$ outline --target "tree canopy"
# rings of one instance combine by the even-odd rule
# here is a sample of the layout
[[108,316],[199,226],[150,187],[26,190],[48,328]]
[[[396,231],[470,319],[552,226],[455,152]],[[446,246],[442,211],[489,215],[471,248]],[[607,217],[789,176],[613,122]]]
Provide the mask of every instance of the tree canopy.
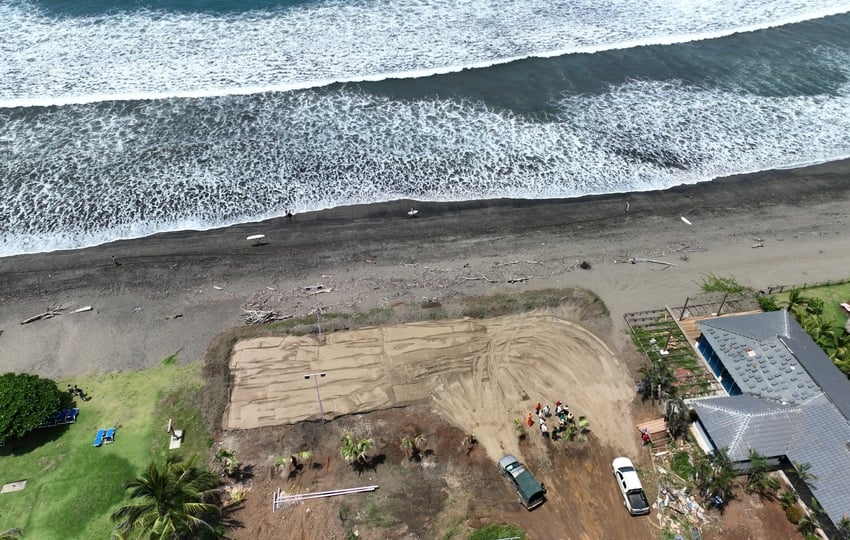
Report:
[[20,437],[37,427],[61,407],[63,394],[54,381],[31,374],[16,374],[11,372],[0,376],[0,440],[12,437]]
[[223,537],[223,522],[218,491],[218,479],[214,474],[199,465],[195,459],[183,463],[178,455],[169,455],[163,462],[152,461],[141,475],[127,485],[130,500],[112,514],[111,518],[116,524],[116,534],[126,538],[154,538],[174,540],[190,539],[213,539]]

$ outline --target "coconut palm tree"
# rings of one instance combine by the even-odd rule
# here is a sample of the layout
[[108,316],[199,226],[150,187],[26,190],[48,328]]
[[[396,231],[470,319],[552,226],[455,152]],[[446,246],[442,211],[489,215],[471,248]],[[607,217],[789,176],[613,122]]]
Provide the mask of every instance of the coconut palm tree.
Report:
[[178,455],[170,455],[162,462],[152,461],[143,473],[127,485],[130,500],[111,515],[111,519],[116,523],[116,532],[123,538],[154,538],[175,540],[190,539],[214,539],[223,537],[222,518],[218,490],[218,478],[210,471],[197,465],[196,458],[184,464]]

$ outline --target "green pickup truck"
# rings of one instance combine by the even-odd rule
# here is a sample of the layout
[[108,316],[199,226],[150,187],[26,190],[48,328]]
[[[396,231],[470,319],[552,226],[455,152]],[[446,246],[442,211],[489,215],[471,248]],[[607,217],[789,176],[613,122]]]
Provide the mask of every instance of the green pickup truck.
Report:
[[521,503],[529,510],[541,505],[545,500],[546,489],[543,485],[539,483],[530,471],[512,455],[506,455],[499,460],[500,471],[507,479],[516,492]]

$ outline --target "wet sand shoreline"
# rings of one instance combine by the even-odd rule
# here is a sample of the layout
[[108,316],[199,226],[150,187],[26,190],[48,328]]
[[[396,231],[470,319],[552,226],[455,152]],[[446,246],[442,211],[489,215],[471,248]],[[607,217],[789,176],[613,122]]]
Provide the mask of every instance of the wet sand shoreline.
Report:
[[[200,360],[211,336],[240,323],[241,307],[255,296],[277,290],[282,311],[307,312],[310,300],[297,293],[304,284],[323,282],[336,289],[321,300],[336,309],[368,309],[400,301],[410,302],[448,294],[486,294],[509,290],[571,286],[593,289],[607,303],[615,323],[627,311],[673,303],[696,291],[702,275],[731,275],[753,287],[846,277],[850,261],[850,241],[846,240],[850,197],[850,161],[838,161],[806,168],[763,172],[661,191],[595,196],[561,200],[494,200],[446,203],[400,201],[346,207],[212,230],[174,232],[76,250],[0,258],[0,369],[62,376],[93,371],[143,368],[180,348],[182,360]],[[92,304],[92,314],[70,314],[22,326],[19,322],[54,304],[73,308]],[[649,264],[623,265],[631,258],[665,259],[678,265],[665,269]],[[255,247],[245,237],[265,233],[267,244]],[[513,286],[505,283],[511,276],[530,278]],[[481,275],[499,283],[464,279]],[[414,219],[406,214],[412,205],[420,211]],[[581,260],[591,263],[591,270],[578,270]]]

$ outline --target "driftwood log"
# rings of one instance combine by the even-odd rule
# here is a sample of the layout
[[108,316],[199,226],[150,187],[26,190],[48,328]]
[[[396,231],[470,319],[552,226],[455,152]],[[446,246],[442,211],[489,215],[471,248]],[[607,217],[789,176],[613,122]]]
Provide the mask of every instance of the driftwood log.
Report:
[[54,306],[56,307],[51,307],[46,311],[37,315],[28,318],[21,322],[22,325],[37,321],[51,318],[55,316],[61,315],[61,312],[64,308],[61,306]]
[[271,310],[244,310],[243,318],[246,324],[250,325],[265,324],[276,321],[288,319],[292,317],[292,315],[282,315],[275,311]]

